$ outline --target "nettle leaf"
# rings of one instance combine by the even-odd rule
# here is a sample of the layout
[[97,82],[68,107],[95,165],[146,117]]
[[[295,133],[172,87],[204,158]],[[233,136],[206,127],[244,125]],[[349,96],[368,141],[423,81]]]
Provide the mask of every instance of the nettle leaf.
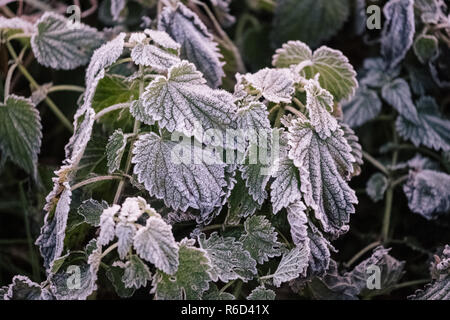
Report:
[[322,0],[308,0],[304,1],[288,0],[277,1],[271,38],[276,47],[289,40],[298,39],[305,42],[314,47],[318,46],[322,42],[329,39],[336,34],[348,18],[350,6],[348,0],[338,0],[334,1]]
[[131,223],[128,223],[124,221],[120,221],[116,226],[115,230],[115,234],[118,239],[118,246],[117,250],[120,258],[123,259],[126,257],[130,250],[135,236],[137,231],[135,225]]
[[437,280],[427,285],[423,290],[419,290],[413,295],[407,298],[414,300],[450,300],[450,277],[448,276],[441,280]]
[[418,123],[419,119],[417,114],[417,110],[412,100],[412,95],[408,84],[403,78],[398,78],[391,82],[384,85],[381,92],[383,99],[396,109],[399,114],[403,117],[414,123]]
[[247,300],[275,300],[276,295],[274,291],[270,289],[266,289],[264,286],[260,286],[252,290],[248,297],[247,295]]
[[399,76],[401,69],[401,65],[393,68],[389,68],[385,60],[381,57],[376,57],[374,58],[366,58],[363,63],[363,67],[360,72],[361,76],[360,83],[362,86],[366,86],[370,88],[382,88],[385,84],[390,82]]
[[310,251],[308,246],[305,245],[301,247],[299,245],[287,253],[283,255],[278,267],[273,275],[273,282],[276,287],[279,287],[282,283],[287,282],[296,278],[301,275],[305,275],[308,265]]
[[245,182],[240,175],[236,177],[236,183],[228,199],[228,213],[227,222],[231,224],[238,224],[241,217],[246,217],[250,216],[254,214],[256,210],[260,209],[260,205],[254,200],[252,195],[250,195]]
[[438,53],[438,41],[436,37],[432,35],[421,35],[414,40],[414,44],[413,48],[415,53],[417,57],[421,63],[425,63],[428,61]]
[[275,257],[281,255],[281,243],[278,242],[277,238],[277,234],[274,227],[271,224],[264,216],[253,216],[244,221],[245,234],[242,235],[239,241],[243,243],[244,249],[248,251],[254,260],[261,264],[269,260],[269,258]]
[[166,32],[177,42],[181,44],[181,58],[186,59],[194,63],[199,70],[203,73],[209,86],[216,88],[222,83],[222,78],[225,74],[223,70],[223,63],[219,60],[223,57],[219,52],[218,46],[213,37],[206,27],[197,15],[180,2],[178,2],[175,8],[166,6],[161,13],[158,23],[158,29]]
[[204,291],[208,290],[211,279],[209,273],[211,269],[211,265],[206,252],[202,249],[196,248],[192,246],[192,242],[184,240],[180,243],[179,252],[179,266],[177,272],[172,276],[158,272],[153,279],[153,287],[152,291],[155,295],[155,299],[162,300],[179,300],[183,299],[192,300],[196,300],[201,299]]
[[92,54],[103,42],[103,35],[95,29],[79,22],[75,24],[62,16],[51,12],[46,12],[37,22],[37,33],[32,35],[31,42],[33,52],[40,64],[55,69],[71,70],[88,63]]
[[174,54],[160,48],[154,45],[150,44],[139,43],[132,49],[131,53],[131,57],[134,62],[138,65],[148,66],[152,68],[158,72],[163,72],[167,71],[170,67],[180,62],[180,60],[178,56]]
[[306,213],[306,207],[302,201],[298,200],[287,207],[287,219],[289,223],[291,235],[293,242],[296,246],[303,246],[308,245],[308,239],[307,241],[308,233],[308,225],[307,227],[308,219]]
[[38,154],[40,150],[42,137],[40,116],[38,111],[32,103],[30,99],[28,99],[14,95],[9,95],[6,99],[5,103],[0,103],[0,148],[3,159],[9,158],[28,173],[36,177],[37,171],[37,166]]
[[333,96],[326,90],[321,88],[319,82],[314,79],[310,79],[304,87],[306,94],[307,103],[306,106],[311,124],[313,125],[320,138],[324,139],[330,136],[332,132],[338,128],[337,120],[330,114],[333,110]]
[[91,225],[96,227],[100,226],[100,218],[102,214],[103,211],[108,208],[108,203],[105,201],[103,199],[101,203],[96,200],[92,199],[90,199],[83,201],[83,202],[80,206],[77,211],[79,215],[83,216],[85,222]]
[[419,122],[415,123],[404,117],[398,117],[396,123],[396,129],[400,136],[412,142],[416,146],[423,145],[436,150],[442,150],[446,151],[450,150],[450,121],[444,118],[440,111],[435,99],[432,97],[425,96],[420,98],[417,102],[417,110]]
[[290,103],[294,92],[294,81],[291,72],[287,69],[278,69],[264,68],[253,74],[247,74],[243,76],[243,78],[267,100],[276,103],[284,102],[286,103]]
[[5,30],[9,29],[15,31],[20,30],[24,33],[28,35],[32,35],[32,34],[36,33],[36,26],[28,21],[23,19],[23,18],[18,17],[8,18],[1,16],[0,17],[0,30]]
[[408,200],[408,205],[410,210],[421,215],[427,219],[435,219],[441,214],[447,214],[450,210],[450,192],[448,188],[450,181],[450,175],[445,173],[432,170],[422,170],[418,172],[411,170],[407,182],[403,185],[403,190]]
[[192,147],[190,138],[187,143],[171,141],[160,137],[153,133],[141,135],[135,144],[133,151],[134,172],[137,176],[139,182],[144,184],[151,195],[164,200],[166,204],[176,210],[186,211],[188,207],[211,213],[214,207],[221,205],[223,189],[227,184],[225,180],[224,165],[219,159],[210,157],[201,147],[196,146]]
[[5,288],[3,296],[0,291],[0,300],[52,300],[53,298],[51,294],[47,289],[43,289],[40,285],[32,281],[26,276],[17,275],[13,277],[12,282],[9,286]]
[[125,8],[126,4],[126,0],[111,0],[110,7],[110,11],[112,18],[113,16],[113,21],[119,21],[121,11]]
[[109,174],[119,170],[121,162],[125,149],[127,142],[127,138],[121,129],[116,129],[113,133],[109,138],[106,147],[106,153],[108,162],[107,164]]
[[[116,292],[119,297],[124,298],[128,298],[132,296],[134,294],[135,290],[134,288],[126,288],[122,278],[124,274],[124,266],[120,263],[115,262],[112,266],[107,268],[106,275],[110,281],[113,285]],[[119,264],[122,266],[116,265],[114,264]]]
[[296,65],[301,75],[308,79],[314,79],[317,73],[320,73],[319,82],[321,87],[330,92],[336,101],[348,100],[353,96],[358,85],[356,78],[356,73],[346,57],[339,51],[323,46],[312,52],[307,45],[299,41],[289,41],[280,48],[276,50],[276,54],[273,57],[272,64],[279,68],[285,68]]
[[343,129],[345,139],[346,139],[352,150],[351,153],[353,156],[355,160],[353,164],[353,171],[352,176],[358,176],[361,172],[361,167],[363,164],[363,154],[361,145],[360,145],[358,136],[355,133],[346,123],[340,123],[340,124],[342,131]]
[[179,249],[172,233],[172,227],[166,223],[160,218],[152,216],[147,219],[146,226],[138,231],[135,236],[133,245],[138,255],[144,260],[148,261],[167,274],[172,275],[176,272],[179,265]]
[[202,141],[199,130],[195,130],[199,125],[204,130],[213,129],[217,129],[223,132],[228,128],[234,125],[236,110],[232,95],[222,90],[213,90],[206,85],[201,73],[196,70],[194,64],[183,61],[169,69],[167,77],[163,76],[159,76],[148,85],[142,98],[142,103],[132,106],[130,111],[137,119],[146,123],[151,124],[156,120],[160,126],[170,131],[179,131],[189,136],[196,135],[196,138]]
[[100,231],[97,242],[100,246],[106,245],[114,239],[115,235],[115,224],[116,226],[115,218],[116,214],[120,211],[120,206],[116,204],[104,210],[103,211],[100,217]]
[[288,129],[288,142],[291,147],[289,157],[300,170],[301,189],[306,204],[314,209],[316,217],[321,223],[325,231],[335,235],[345,233],[348,229],[349,214],[356,212],[353,205],[358,202],[356,196],[345,180],[351,176],[355,159],[351,153],[352,149],[344,137],[344,132],[340,129],[335,130],[328,139],[321,139],[313,130],[309,122],[298,119],[294,119]]
[[391,0],[383,7],[383,12],[386,19],[383,27],[381,41],[381,53],[385,60],[389,68],[393,68],[401,62],[412,45],[415,31],[414,12],[414,0]]
[[371,176],[367,182],[366,187],[366,191],[368,195],[374,202],[378,202],[384,198],[384,194],[387,189],[389,185],[389,182],[385,175],[381,173],[376,173]]
[[202,300],[236,300],[236,298],[234,295],[227,292],[221,292],[214,283],[211,283],[210,286],[209,290],[203,295]]
[[351,127],[355,128],[360,126],[369,121],[375,118],[380,112],[382,107],[382,103],[378,96],[377,92],[366,87],[362,86],[357,89],[353,98],[348,102],[344,103],[342,107],[344,115],[345,122]]
[[301,199],[300,184],[300,180],[298,170],[295,166],[292,160],[286,157],[282,157],[278,163],[278,170],[275,172],[274,177],[275,178],[271,185],[271,198],[273,210],[274,214],[278,213],[282,208],[286,208],[291,204]]
[[309,264],[309,273],[313,275],[322,276],[329,268],[331,259],[331,255],[330,251],[336,251],[334,247],[330,243],[324,236],[317,228],[310,224],[308,230],[309,247],[310,251]]
[[125,288],[133,288],[138,289],[141,287],[145,287],[148,281],[152,279],[151,273],[147,265],[136,255],[131,255],[126,265],[122,279],[123,283],[125,284]]
[[157,30],[147,29],[143,31],[145,32],[144,33],[149,36],[154,43],[163,48],[172,50],[176,52],[178,52],[181,47],[181,45],[172,39],[166,32]]
[[421,14],[421,18],[422,22],[429,24],[438,24],[439,20],[445,15],[442,9],[446,7],[445,1],[439,0],[415,0],[414,5],[417,6]]
[[232,237],[222,237],[218,235],[219,234],[215,232],[210,235],[208,240],[204,234],[200,234],[199,241],[200,246],[206,251],[211,262],[212,269],[210,271],[211,279],[215,282],[219,280],[226,283],[226,282],[237,279],[241,279],[245,282],[254,278],[257,273],[256,262],[250,255],[250,253],[243,248],[243,244]]

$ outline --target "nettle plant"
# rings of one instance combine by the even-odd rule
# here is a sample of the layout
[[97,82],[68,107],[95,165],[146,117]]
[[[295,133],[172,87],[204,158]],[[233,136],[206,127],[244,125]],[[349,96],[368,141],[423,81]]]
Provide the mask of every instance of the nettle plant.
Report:
[[[396,173],[412,167],[404,187],[412,210],[427,215],[448,210],[449,196],[442,179],[449,179],[447,174],[429,169],[429,163],[421,157],[404,164],[397,163],[398,153],[394,150],[392,165],[388,167],[363,151],[352,128],[378,115],[382,104],[375,88],[381,88],[381,97],[399,113],[395,126],[401,137],[437,150],[448,150],[448,122],[437,117],[437,104],[431,97],[422,97],[414,105],[407,81],[400,77],[399,64],[412,44],[412,36],[401,37],[409,46],[398,43],[396,30],[411,12],[411,1],[390,1],[385,8],[385,15],[391,18],[382,39],[382,58],[366,60],[359,87],[354,69],[342,52],[323,46],[313,50],[302,41],[289,41],[276,51],[270,67],[254,73],[237,73],[233,93],[218,88],[225,74],[223,59],[217,42],[197,14],[181,1],[160,1],[158,5],[158,15],[149,28],[133,33],[100,32],[83,24],[73,26],[64,16],[46,12],[34,25],[18,18],[0,20],[2,35],[13,60],[5,83],[5,100],[1,107],[0,146],[2,153],[33,176],[37,175],[36,165],[42,136],[36,104],[45,99],[50,107],[53,102],[45,95],[53,89],[39,86],[21,64],[21,58],[29,43],[38,62],[50,68],[69,70],[87,64],[85,86],[73,124],[73,134],[65,149],[65,159],[53,178],[53,189],[46,198],[44,224],[37,242],[48,278],[37,284],[24,276],[15,276],[11,285],[0,289],[3,299],[85,299],[112,286],[119,297],[131,297],[138,288],[157,299],[276,299],[276,289],[287,282],[296,293],[309,298],[355,299],[389,292],[403,275],[404,264],[389,255],[389,250],[375,243],[360,254],[374,248],[372,255],[344,273],[330,256],[336,251],[331,243],[349,230],[349,222],[358,200],[348,181],[361,172],[363,156],[382,172],[369,179],[368,192],[375,199],[381,199],[386,188],[387,220],[390,212],[394,187],[406,181]],[[448,251],[435,263],[435,285],[417,294],[416,298],[434,298],[448,296]],[[31,99],[9,94],[9,82],[16,66],[27,76],[35,90]],[[370,290],[367,270],[375,266],[380,273],[378,290]],[[124,7],[124,1],[111,1],[111,15],[117,18]],[[10,42],[15,39],[22,40],[22,51],[18,56]],[[402,26],[402,31],[414,34],[414,22]],[[396,140],[384,148],[388,153],[399,144]],[[415,53],[426,50],[417,38]],[[210,19],[217,23],[213,13],[205,6]],[[430,28],[425,28],[420,37],[425,37]]]

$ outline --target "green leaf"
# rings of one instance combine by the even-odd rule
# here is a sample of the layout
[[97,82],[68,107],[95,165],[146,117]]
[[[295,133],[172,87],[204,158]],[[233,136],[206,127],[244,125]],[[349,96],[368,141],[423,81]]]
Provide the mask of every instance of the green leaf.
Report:
[[298,72],[307,79],[314,79],[317,73],[320,73],[319,82],[321,87],[331,93],[336,101],[348,100],[353,96],[358,84],[356,77],[356,73],[351,65],[341,51],[336,50],[323,46],[317,49],[313,54],[307,45],[299,41],[289,41],[280,48],[273,57],[272,64],[279,68],[286,68],[292,66],[296,66],[293,70]]
[[385,175],[381,173],[376,173],[371,176],[367,182],[366,187],[366,191],[368,195],[374,202],[378,202],[384,198],[384,194],[387,189],[389,185],[389,182]]
[[169,6],[165,6],[159,17],[158,26],[158,30],[166,31],[173,39],[181,45],[181,58],[186,59],[195,64],[198,69],[204,74],[209,86],[216,88],[222,83],[222,77],[225,75],[222,67],[223,63],[219,60],[223,57],[219,52],[218,46],[213,37],[206,27],[197,15],[180,2],[178,2],[175,7]]
[[414,123],[418,123],[419,121],[416,108],[412,100],[412,95],[408,84],[403,78],[398,78],[391,82],[384,85],[381,92],[383,99],[396,109],[399,114],[403,117]]
[[203,295],[202,300],[235,300],[236,298],[235,296],[227,292],[220,292],[217,287],[214,283],[210,283],[210,289]]
[[172,277],[159,271],[153,278],[153,287],[152,291],[155,295],[155,299],[162,300],[179,300],[183,299],[192,300],[196,300],[201,299],[204,291],[208,290],[211,279],[209,273],[211,269],[210,261],[207,256],[207,253],[202,249],[196,248],[192,246],[192,242],[184,240],[180,243],[179,254],[179,259],[180,263],[177,271]]
[[[196,70],[194,65],[183,60],[181,63],[175,65],[170,68],[167,76],[159,76],[148,85],[142,98],[142,103],[132,106],[130,111],[137,119],[151,125],[156,120],[161,128],[166,128],[169,132],[178,131],[188,136],[195,135],[198,140],[202,141],[201,131],[205,131],[209,129],[216,129],[222,132],[234,125],[234,120],[236,112],[236,106],[234,105],[232,95],[222,90],[213,90],[206,85],[201,73]],[[202,130],[196,130],[200,126]]]
[[172,227],[166,223],[159,217],[152,216],[147,219],[146,226],[143,228],[139,229],[134,238],[134,247],[138,255],[143,259],[155,265],[157,268],[170,275],[174,274],[176,272],[179,265],[179,255],[178,246],[175,241],[172,231]]
[[450,150],[450,120],[444,118],[439,109],[434,97],[424,96],[417,101],[417,110],[419,121],[418,123],[413,122],[407,118],[401,116],[397,118],[396,125],[396,129],[400,136],[412,142],[416,146],[423,145],[436,150],[442,150],[446,151]]
[[421,35],[414,40],[414,44],[413,48],[416,55],[419,60],[423,64],[427,62],[438,53],[438,41],[436,37],[432,35]]
[[125,284],[125,288],[133,288],[138,289],[141,287],[145,287],[148,281],[152,280],[152,276],[148,267],[137,255],[131,255],[130,259],[126,264],[122,280]]
[[131,57],[135,64],[150,67],[158,72],[162,73],[167,71],[170,67],[180,62],[180,60],[178,56],[151,44],[138,43],[131,51]]
[[243,244],[232,237],[222,237],[218,235],[219,234],[215,232],[210,235],[208,240],[204,234],[199,235],[199,243],[202,249],[206,251],[211,262],[212,269],[210,271],[211,279],[215,282],[219,280],[226,283],[226,282],[237,279],[241,279],[245,282],[254,278],[257,273],[256,262],[250,255],[250,253],[243,248]]
[[344,133],[340,128],[333,132],[331,136],[322,140],[312,128],[309,122],[299,119],[294,119],[288,128],[288,142],[291,147],[289,157],[299,169],[302,193],[306,204],[314,209],[316,218],[320,221],[325,231],[335,235],[347,232],[350,214],[355,212],[354,204],[358,202],[356,196],[345,180],[349,178],[353,172],[353,164],[356,160],[351,153],[352,149],[344,137]]
[[113,285],[116,292],[119,297],[124,298],[128,298],[132,296],[134,294],[135,290],[134,288],[127,288],[126,289],[125,284],[122,280],[122,278],[124,274],[124,268],[119,266],[114,265],[110,267],[109,266],[106,272],[106,275]]
[[282,283],[287,282],[296,278],[302,275],[306,275],[306,271],[308,266],[309,256],[309,248],[306,244],[302,246],[298,246],[293,249],[287,253],[284,254],[278,267],[273,275],[273,282],[276,287],[279,287]]
[[362,86],[357,89],[353,98],[348,102],[344,103],[342,107],[343,109],[345,122],[352,128],[358,127],[371,120],[375,118],[381,111],[382,103],[378,96],[377,92],[366,87]]
[[[219,159],[210,157],[204,150],[197,146],[192,147],[190,138],[179,142],[172,141],[160,137],[153,133],[141,135],[135,144],[133,151],[134,172],[137,176],[139,182],[143,184],[151,195],[164,200],[166,204],[176,210],[186,211],[188,207],[201,210],[205,212],[210,212],[222,203],[223,188],[227,186],[224,170],[225,166]],[[206,163],[214,163],[210,165]]]
[[108,162],[107,164],[109,174],[119,170],[121,162],[125,149],[127,142],[127,137],[123,133],[121,129],[116,129],[113,133],[109,138],[108,143],[106,146],[106,153]]
[[317,46],[322,42],[334,36],[341,28],[349,15],[350,2],[346,0],[337,0],[333,1],[325,0],[305,0],[301,1],[293,0],[279,0],[276,7],[271,37],[273,43],[277,46],[289,40],[301,40],[313,47]]
[[83,202],[78,209],[78,214],[84,217],[85,222],[93,226],[98,227],[100,224],[100,217],[103,211],[104,210],[108,208],[108,203],[105,201],[103,199],[101,203],[96,200],[92,199],[90,199],[83,201]]
[[236,181],[237,180],[229,198],[228,199],[228,213],[227,222],[231,224],[239,223],[240,217],[247,217],[252,215],[261,207],[253,198],[249,193],[244,180],[243,181],[240,175],[236,177]]
[[7,288],[3,297],[0,292],[0,300],[53,300],[51,293],[46,289],[41,288],[41,285],[35,283],[25,276],[18,275],[13,277],[12,282]]
[[260,286],[256,288],[252,290],[252,291],[247,298],[247,300],[275,300],[276,295],[274,291],[270,289],[268,289],[264,288],[266,287]]
[[254,260],[261,264],[269,260],[269,258],[275,257],[281,255],[281,244],[277,240],[277,234],[274,228],[268,220],[263,216],[252,216],[244,222],[245,233],[241,236],[240,240],[243,244],[244,249],[248,251]]
[[41,131],[42,127],[40,121],[39,113],[30,100],[25,98],[14,95],[9,95],[6,99],[5,103],[0,103],[0,149],[2,153],[2,158],[9,158],[28,173],[36,177],[37,169],[38,154],[41,146],[42,135]]
[[300,184],[299,173],[292,160],[284,156],[278,163],[278,168],[274,176],[274,180],[271,185],[271,198],[273,210],[274,214],[278,213],[282,208],[286,208],[291,204],[301,199]]
[[51,12],[45,12],[37,22],[37,33],[32,36],[31,41],[33,52],[40,64],[55,69],[71,70],[88,63],[92,54],[103,42],[103,35],[95,29],[79,22],[76,24],[62,16]]

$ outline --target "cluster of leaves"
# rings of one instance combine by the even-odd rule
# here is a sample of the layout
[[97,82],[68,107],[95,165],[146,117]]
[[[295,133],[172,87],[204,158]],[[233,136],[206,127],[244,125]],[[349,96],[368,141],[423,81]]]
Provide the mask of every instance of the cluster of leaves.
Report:
[[[229,11],[230,1],[210,1],[209,5],[194,1],[155,1],[144,5],[156,10],[155,20],[145,19],[140,32],[127,32],[123,27],[100,31],[83,24],[73,25],[66,17],[53,13],[43,14],[34,24],[20,18],[0,18],[0,31],[14,61],[6,79],[4,103],[0,105],[0,148],[3,160],[9,159],[39,181],[38,156],[42,138],[40,117],[36,105],[51,91],[36,84],[30,99],[8,93],[13,69],[25,69],[10,42],[15,39],[23,41],[23,50],[30,46],[39,65],[68,71],[87,64],[84,87],[73,122],[73,134],[65,148],[65,158],[52,180],[53,185],[44,202],[45,219],[36,243],[43,259],[46,281],[37,283],[24,276],[15,276],[9,286],[0,288],[2,299],[85,299],[111,287],[119,297],[132,297],[139,288],[156,299],[276,299],[278,286],[289,284],[294,293],[315,299],[354,299],[390,293],[404,274],[405,263],[396,259],[379,243],[389,244],[389,220],[395,187],[402,185],[411,210],[431,220],[450,211],[449,177],[439,154],[450,152],[450,122],[442,117],[427,76],[440,88],[448,85],[440,73],[441,46],[448,46],[446,6],[439,1],[414,1],[419,20],[412,0],[389,0],[383,8],[385,20],[379,56],[366,58],[359,76],[341,51],[318,45],[336,34],[350,15],[349,1],[279,1],[274,11],[272,43],[278,48],[272,58],[272,65],[251,73],[244,72],[237,49],[220,27],[234,23]],[[358,200],[348,182],[362,172],[363,157],[380,170],[367,181],[367,193],[373,201],[386,200],[382,239],[362,250],[361,255],[375,247],[371,256],[350,269],[359,254],[342,268],[331,256],[336,250],[331,242],[346,234]],[[380,147],[381,152],[393,154],[390,165],[364,152],[353,129],[377,118],[384,110],[394,128],[393,141]],[[448,299],[448,246],[432,267],[433,282],[413,298]],[[103,1],[100,11],[116,25],[126,25],[132,1]],[[374,291],[367,288],[369,266],[381,269],[381,287]],[[403,146],[434,156],[433,160],[420,155],[400,163],[398,152]],[[230,130],[257,134],[227,139]],[[235,89],[224,81],[234,66]],[[412,46],[416,61],[404,60]],[[79,276],[76,285],[69,285],[74,272]],[[357,8],[365,10],[364,1],[357,1]],[[400,145],[399,140],[411,141],[412,145]]]

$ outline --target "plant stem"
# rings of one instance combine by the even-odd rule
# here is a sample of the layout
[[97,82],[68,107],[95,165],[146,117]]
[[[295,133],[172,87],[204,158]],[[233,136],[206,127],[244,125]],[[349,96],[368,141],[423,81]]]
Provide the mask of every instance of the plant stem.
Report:
[[128,103],[117,103],[119,104],[112,105],[108,107],[103,109],[95,115],[95,121],[102,117],[106,114],[113,111],[126,108],[130,106],[130,104]]
[[237,281],[235,280],[233,280],[229,282],[224,285],[219,291],[219,293],[221,293],[225,292],[226,288],[227,289]]
[[385,203],[385,207],[383,219],[382,229],[381,234],[381,238],[383,242],[384,243],[388,241],[389,233],[390,222],[392,206],[393,196],[393,190],[392,186],[389,186],[386,193]]
[[102,259],[108,254],[116,248],[118,247],[118,242],[117,242],[113,244],[109,247],[102,253],[101,258]]
[[389,176],[390,174],[389,170],[381,163],[370,155],[370,154],[364,151],[362,151],[363,156],[365,160],[369,161],[372,165],[378,169],[386,175]]
[[285,106],[284,109],[291,112],[292,113],[303,119],[305,116],[298,110],[290,106]]
[[410,286],[414,286],[430,282],[432,280],[428,279],[420,279],[418,280],[414,280],[401,283],[393,286],[391,290],[396,290],[402,288],[408,287]]
[[[37,89],[41,86],[37,83],[25,67],[23,66],[10,42],[6,42],[7,48],[13,58],[17,64],[20,71],[30,83],[33,88]],[[73,133],[73,128],[71,123],[52,100],[47,96],[44,100],[63,125],[67,127]]]
[[373,242],[368,245],[355,254],[346,264],[345,262],[345,267],[349,267],[353,264],[361,257],[367,252],[381,244],[381,242],[380,241],[377,241]]
[[77,189],[86,185],[98,182],[103,181],[118,179],[122,179],[125,177],[122,175],[110,175],[108,176],[99,176],[88,179],[80,182],[72,186],[71,189],[73,191]]
[[278,111],[274,124],[274,127],[280,127],[281,121],[281,119],[285,112],[285,109],[284,108],[280,108]]
[[407,180],[409,176],[407,175],[405,175],[395,180],[391,183],[391,187],[394,188],[398,185],[401,184]]
[[48,93],[50,93],[60,91],[71,91],[83,93],[85,90],[85,88],[80,86],[72,85],[54,85],[56,86],[52,86],[48,91]]

